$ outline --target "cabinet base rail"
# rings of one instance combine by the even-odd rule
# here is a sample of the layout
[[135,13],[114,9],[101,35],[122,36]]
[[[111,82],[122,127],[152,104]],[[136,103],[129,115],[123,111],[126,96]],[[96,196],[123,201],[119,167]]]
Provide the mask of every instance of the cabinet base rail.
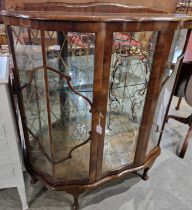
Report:
[[[146,158],[145,163],[142,165],[137,167],[126,169],[116,174],[106,176],[95,182],[90,184],[75,184],[57,185],[42,174],[35,170],[31,168],[29,169],[28,167],[28,171],[31,176],[33,181],[34,180],[38,180],[45,184],[46,187],[51,190],[56,191],[64,191],[72,195],[74,199],[74,202],[72,206],[72,210],[76,210],[80,208],[79,201],[79,196],[87,191],[98,187],[107,182],[111,180],[118,179],[119,179],[126,175],[130,173],[135,173],[140,176],[144,180],[148,180],[148,172],[149,170],[153,165],[156,159],[160,154],[161,150],[159,146],[156,146],[149,154]],[[137,171],[141,171],[139,170],[143,170],[143,174],[141,175],[137,174]],[[31,182],[32,184],[36,183],[36,181],[35,182]]]

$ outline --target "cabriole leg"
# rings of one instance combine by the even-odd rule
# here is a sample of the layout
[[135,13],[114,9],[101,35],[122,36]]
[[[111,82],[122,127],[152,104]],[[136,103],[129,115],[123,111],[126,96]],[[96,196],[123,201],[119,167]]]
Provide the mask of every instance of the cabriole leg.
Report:
[[[146,181],[147,180],[149,179],[148,172],[149,170],[153,165],[156,159],[156,155],[154,158],[155,159],[152,159],[144,169],[142,177],[142,179]],[[159,154],[160,154],[160,153],[159,152]]]
[[73,194],[74,200],[74,204],[73,202],[72,210],[76,210],[79,209],[80,205],[79,207],[79,202],[78,201],[79,195],[74,196]]
[[66,189],[65,191],[73,196],[74,200],[74,202],[72,206],[72,210],[76,210],[80,208],[79,201],[78,200],[80,195],[84,193],[84,192],[88,190],[80,188],[79,188],[73,188],[69,189]]
[[146,180],[150,179],[149,178],[148,174],[147,174],[150,168],[148,166],[146,169],[145,167],[142,177],[142,179],[146,181]]

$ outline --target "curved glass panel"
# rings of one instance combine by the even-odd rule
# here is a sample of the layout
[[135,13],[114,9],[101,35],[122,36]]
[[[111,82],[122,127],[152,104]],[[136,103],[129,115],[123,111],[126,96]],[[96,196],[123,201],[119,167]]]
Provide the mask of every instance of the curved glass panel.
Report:
[[14,42],[14,46],[17,65],[17,73],[19,77],[24,109],[27,123],[26,126],[28,131],[31,163],[40,170],[42,170],[42,164],[44,167],[43,172],[47,173],[52,176],[52,166],[49,160],[47,159],[51,158],[51,151],[49,138],[48,121],[47,106],[46,99],[45,82],[42,55],[42,50],[40,34],[40,30],[29,29],[21,27],[15,26],[11,26]]
[[[167,108],[168,105],[171,98],[171,95],[175,81],[179,68],[180,60],[178,59],[181,55],[182,54],[185,42],[186,41],[187,29],[184,29],[180,30],[176,30],[174,35],[168,61],[169,61],[169,65],[165,72],[163,85],[159,96],[156,108],[155,115],[153,120],[153,124],[150,135],[149,143],[147,149],[147,154],[156,146],[157,146],[160,136],[165,116]],[[166,131],[166,126],[165,129]]]
[[[19,76],[24,109],[27,122],[27,128],[29,136],[29,145],[31,164],[36,168],[44,173],[53,176],[55,180],[80,180],[89,178],[90,141],[91,121],[90,105],[89,100],[92,101],[93,89],[94,61],[95,34],[89,33],[64,32],[50,31],[45,31],[45,53],[47,63],[46,68],[43,65],[43,60],[41,40],[42,39],[40,31],[13,26],[12,29],[17,65],[17,70]],[[70,82],[66,80],[70,77]]]

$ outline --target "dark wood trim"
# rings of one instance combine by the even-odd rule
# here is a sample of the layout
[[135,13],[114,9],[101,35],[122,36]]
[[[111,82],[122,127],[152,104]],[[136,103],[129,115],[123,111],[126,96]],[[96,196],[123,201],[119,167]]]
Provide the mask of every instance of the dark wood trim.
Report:
[[[187,132],[187,135],[186,136],[183,144],[180,152],[179,155],[180,158],[184,158],[186,152],[188,147],[189,141],[192,136],[192,122],[189,126],[189,128]],[[191,117],[192,119],[192,114]]]
[[106,119],[108,96],[109,85],[110,83],[109,79],[110,75],[111,57],[112,53],[113,37],[113,33],[108,26],[107,24],[105,27],[105,35],[103,61],[102,83],[99,100],[100,102],[99,104],[101,112],[104,117],[105,118],[101,118],[101,126],[103,130],[103,133],[99,135],[98,142],[97,162],[97,171],[96,180],[100,179],[100,178],[102,175],[102,165],[103,159],[104,143],[105,133]]
[[[132,13],[102,13],[94,12],[96,13],[88,12],[70,12],[56,11],[58,12],[54,13],[51,11],[14,11],[16,10],[4,11],[4,10],[0,13],[2,13],[4,20],[5,21],[12,21],[11,18],[18,18],[19,24],[21,26],[30,27],[32,21],[33,22],[40,22],[47,21],[45,22],[57,21],[61,23],[67,21],[69,26],[71,23],[76,22],[81,22],[81,21],[86,23],[89,22],[129,22],[127,23],[134,22],[139,22],[143,23],[148,22],[157,22],[155,23],[164,22],[179,22],[181,23],[182,21],[187,22],[191,22],[191,16],[184,14],[173,14],[143,13],[138,12]],[[15,20],[11,24],[15,24]],[[41,28],[42,30],[43,28],[43,24]],[[57,24],[56,22],[53,23]],[[54,25],[51,26],[54,27]],[[182,26],[183,22],[181,25]]]
[[[52,130],[51,113],[50,107],[49,94],[49,87],[48,74],[46,53],[45,37],[45,33],[42,29],[40,32],[41,33],[41,37],[42,55],[43,60],[44,78],[45,96],[46,103],[47,107],[47,111],[48,125],[48,131],[49,141],[50,153],[52,162],[55,162],[55,157],[54,153],[55,149],[54,150],[54,145],[52,137]],[[54,177],[54,169],[55,167],[53,163],[52,166],[52,171]]]
[[[111,31],[126,32],[137,32],[154,31],[167,31],[167,33],[170,31],[176,30],[182,28],[181,24],[177,23],[179,22],[165,21],[159,21],[158,23],[153,21],[146,21],[142,22],[142,24],[138,21],[125,22],[121,21],[123,22],[110,22],[106,24],[111,28]],[[192,25],[192,22],[191,23]]]
[[9,25],[7,25],[6,28],[8,38],[8,42],[11,54],[12,54],[12,59],[14,66],[13,71],[14,79],[16,87],[16,92],[18,99],[18,103],[20,111],[21,119],[23,130],[24,137],[25,139],[25,143],[27,150],[26,149],[24,156],[25,154],[25,160],[27,170],[29,166],[28,162],[29,163],[31,159],[30,151],[30,147],[29,136],[27,130],[27,120],[25,115],[25,111],[22,94],[20,90],[21,84],[20,86],[20,81],[18,73],[16,57],[14,46],[14,41],[11,26]]
[[119,170],[115,171],[112,175],[107,175],[99,179],[95,182],[90,184],[88,180],[83,182],[84,181],[76,181],[76,180],[68,182],[56,181],[55,181],[50,177],[37,170],[32,166],[31,170],[29,172],[32,176],[41,181],[45,184],[46,187],[52,190],[62,191],[67,189],[71,189],[79,187],[83,189],[92,189],[98,187],[107,182],[111,180],[117,179],[122,177],[130,173],[131,173],[144,169],[148,167],[151,167],[151,165],[158,156],[160,155],[161,151],[159,146],[157,147],[155,147],[150,153],[143,164],[137,167],[125,169],[126,170]]
[[24,19],[16,17],[9,17],[3,16],[3,18],[4,24],[9,25],[24,27],[31,29],[41,30],[50,31],[58,31],[58,29],[61,31],[70,31],[79,32],[96,33],[97,31],[97,26],[98,22],[97,21],[93,22],[90,25],[90,22],[83,22],[83,26],[81,23],[81,22],[76,20],[76,21],[69,22],[69,21],[59,21],[49,20],[51,21],[46,20],[42,20],[32,19],[33,20],[28,19]]
[[157,40],[155,53],[153,58],[153,62],[150,79],[148,85],[148,89],[146,97],[141,126],[139,130],[139,133],[137,145],[135,159],[135,164],[140,166],[143,162],[145,158],[147,147],[153,120],[154,115],[158,97],[160,93],[163,76],[167,63],[169,54],[171,47],[172,41],[174,34],[174,30],[171,26],[167,29],[165,29],[159,32]]
[[[78,0],[71,1],[67,0],[53,0],[45,1],[47,0],[42,0],[36,1],[38,0],[29,0],[31,1],[25,0],[6,0],[5,3],[5,8],[8,9],[26,9],[27,4],[29,4],[29,10],[32,3],[35,11],[35,4],[37,4],[37,8],[38,10],[39,3],[45,4],[49,1],[49,4],[56,4],[53,6],[58,6],[62,7],[62,4],[67,5],[71,5],[71,6],[76,8],[77,7],[89,5],[101,5],[100,7],[105,6],[103,5],[108,5],[108,7],[119,4],[120,9],[124,10],[123,9],[123,7],[133,7],[137,8],[140,7],[144,7],[150,9],[163,10],[167,12],[172,13],[176,12],[176,11],[178,4],[178,0],[166,0],[160,1],[152,0],[148,1],[144,0],[117,0]],[[108,13],[111,10],[107,9]]]
[[96,2],[80,3],[76,3],[54,2],[48,2],[46,3],[24,3],[23,6],[23,10],[34,11],[54,11],[73,12],[90,12],[95,13],[93,12],[104,13],[120,13],[118,12],[125,13],[134,13],[138,12],[143,13],[168,13],[165,9],[151,8],[150,8],[143,6],[132,6],[124,4],[114,3]]
[[[59,27],[60,31],[72,31],[79,32],[96,33],[97,31],[97,26],[102,22],[88,20],[90,21],[89,22],[85,21],[72,21],[50,20],[46,20],[28,19],[16,17],[3,16],[4,24],[8,25],[12,25],[24,27],[31,29],[41,30],[52,31],[57,31]],[[190,16],[188,16],[189,21],[188,19],[187,21],[185,17],[178,18],[178,20],[174,20],[170,21],[163,20],[159,17],[154,17],[157,19],[159,18],[158,25],[157,22],[151,19],[150,18],[145,20],[133,19],[127,20],[123,18],[122,18],[121,22],[118,18],[118,21],[111,20],[107,21],[107,25],[111,25],[112,29],[117,27],[116,25],[118,25],[118,31],[120,32],[127,31],[131,32],[148,31],[161,31],[163,26],[169,28],[169,24],[172,28],[174,24],[174,26],[175,30],[179,29],[183,29],[192,27],[192,20],[190,20]]]
[[182,97],[179,97],[177,104],[175,108],[177,110],[181,109],[180,108],[180,106],[182,99]]
[[[98,24],[98,30],[96,34],[95,33],[96,39],[95,46],[96,44],[95,50],[94,63],[95,63],[93,87],[93,103],[98,110],[101,110],[100,103],[100,94],[102,87],[102,83],[103,63],[103,59],[105,46],[104,45],[106,38],[106,34],[105,36],[106,30],[106,24],[104,23],[100,23],[102,24]],[[97,157],[98,150],[99,134],[95,132],[99,121],[99,113],[97,112],[93,112],[92,115],[92,131],[94,131],[92,135],[90,153],[91,154],[90,159],[90,183],[94,182],[96,180],[97,166],[97,161],[98,155]]]

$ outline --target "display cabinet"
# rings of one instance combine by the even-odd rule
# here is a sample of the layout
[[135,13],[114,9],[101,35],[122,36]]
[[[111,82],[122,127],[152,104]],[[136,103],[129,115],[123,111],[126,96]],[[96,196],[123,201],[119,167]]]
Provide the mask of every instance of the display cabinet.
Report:
[[118,4],[102,3],[76,4],[52,3],[45,4],[26,4],[23,11],[13,10],[3,12],[3,18],[7,29],[9,44],[13,59],[15,80],[24,131],[26,150],[26,166],[33,179],[42,181],[51,190],[63,190],[73,195],[75,200],[73,208],[78,209],[78,198],[80,194],[113,179],[117,179],[129,173],[144,169],[143,178],[147,180],[147,172],[160,153],[159,143],[150,138],[154,115],[175,30],[192,27],[192,16],[169,14],[162,9],[130,6]]

